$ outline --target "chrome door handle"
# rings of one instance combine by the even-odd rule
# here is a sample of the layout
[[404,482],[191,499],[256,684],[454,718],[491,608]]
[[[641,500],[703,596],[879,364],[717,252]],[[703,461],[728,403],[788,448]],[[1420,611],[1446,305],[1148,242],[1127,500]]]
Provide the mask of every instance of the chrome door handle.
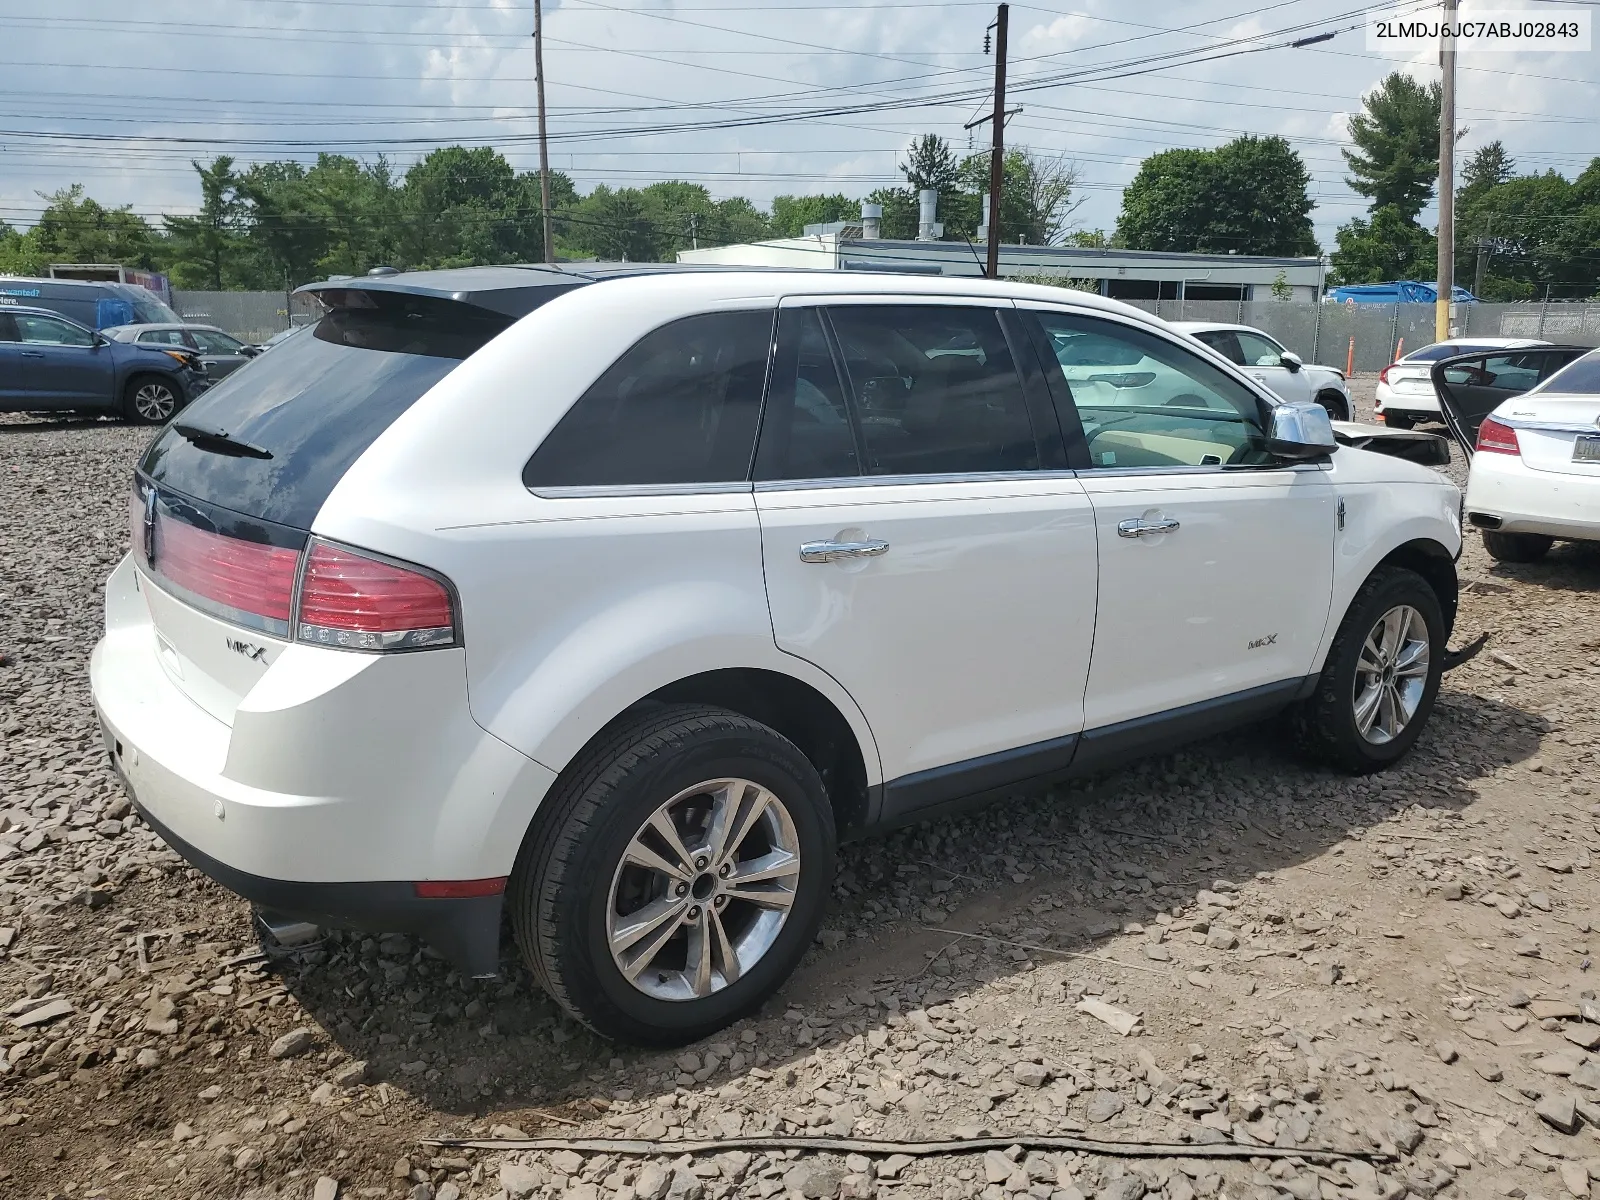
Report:
[[880,539],[870,539],[858,542],[818,541],[802,543],[800,547],[800,559],[807,563],[826,563],[849,559],[880,556],[889,550],[889,543]]
[[20,355],[25,358],[35,358],[42,359],[46,357],[45,351],[37,351],[23,350]]
[[1170,518],[1159,518],[1148,522],[1141,518],[1130,518],[1119,523],[1117,529],[1120,537],[1129,538],[1137,538],[1147,534],[1156,534],[1174,531],[1180,528],[1180,521]]

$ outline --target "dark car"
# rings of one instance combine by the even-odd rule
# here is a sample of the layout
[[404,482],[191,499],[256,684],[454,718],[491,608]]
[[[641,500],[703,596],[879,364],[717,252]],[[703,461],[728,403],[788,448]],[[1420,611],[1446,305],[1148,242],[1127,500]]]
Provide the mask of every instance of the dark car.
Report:
[[120,413],[130,420],[162,424],[206,388],[208,382],[198,354],[184,347],[160,347],[114,341],[50,310],[28,307],[0,307],[0,411],[72,411],[86,413]]
[[177,314],[154,293],[140,285],[130,283],[42,278],[0,277],[0,307],[42,309],[59,314],[91,329],[101,329],[138,322],[175,322],[180,320]]
[[188,323],[125,324],[102,330],[105,335],[117,341],[149,346],[186,348],[198,354],[205,367],[208,378],[214,381],[226,376],[244,365],[261,352],[259,347],[249,344],[214,326]]

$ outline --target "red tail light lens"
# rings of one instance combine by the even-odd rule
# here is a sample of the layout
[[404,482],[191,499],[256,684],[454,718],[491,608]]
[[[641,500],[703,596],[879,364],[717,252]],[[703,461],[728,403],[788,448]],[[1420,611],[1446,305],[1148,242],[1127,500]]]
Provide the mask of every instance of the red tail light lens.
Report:
[[156,512],[150,570],[173,590],[198,607],[231,621],[281,636],[288,636],[293,592],[299,557],[297,550],[235,539],[200,529]]
[[1387,384],[1389,380],[1389,373],[1394,364],[1390,364],[1381,370],[1379,376],[1379,382]]
[[368,651],[417,649],[454,645],[457,639],[453,599],[447,586],[433,575],[313,539],[307,553],[296,622],[297,642]]
[[1482,452],[1520,455],[1520,447],[1515,429],[1488,416],[1481,424],[1475,446],[1476,451]]

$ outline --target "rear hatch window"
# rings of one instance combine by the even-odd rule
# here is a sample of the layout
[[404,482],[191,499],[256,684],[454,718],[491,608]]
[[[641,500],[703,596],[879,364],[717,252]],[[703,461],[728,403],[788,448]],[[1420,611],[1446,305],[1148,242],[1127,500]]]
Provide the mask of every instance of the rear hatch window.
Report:
[[285,526],[305,531],[347,468],[411,405],[466,358],[511,324],[513,318],[446,299],[352,289],[332,296],[336,304],[307,335],[291,338],[203,394],[160,433],[141,464],[141,473],[159,488]]

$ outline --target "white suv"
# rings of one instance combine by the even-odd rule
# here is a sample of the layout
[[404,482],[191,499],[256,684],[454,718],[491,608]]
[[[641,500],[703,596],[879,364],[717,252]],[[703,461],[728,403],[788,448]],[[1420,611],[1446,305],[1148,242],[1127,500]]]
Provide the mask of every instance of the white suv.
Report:
[[394,275],[310,286],[326,312],[318,325],[215,387],[162,431],[137,467],[131,506],[133,549],[107,583],[107,631],[90,669],[108,746],[144,818],[190,862],[267,910],[322,924],[417,932],[474,976],[497,971],[502,909],[534,974],[570,1012],[603,1033],[650,1044],[690,1041],[750,1012],[781,984],[815,936],[838,842],[1045,776],[1088,772],[1282,712],[1303,746],[1347,771],[1382,769],[1408,752],[1433,706],[1455,610],[1460,493],[1431,469],[1335,444],[1320,407],[1283,405],[1220,356],[1116,301],[1046,287],[847,273],[508,267]]
[[1354,410],[1344,372],[1332,367],[1305,363],[1301,357],[1261,330],[1242,325],[1179,321],[1170,323],[1172,327],[1186,333],[1222,354],[1257,382],[1263,384],[1283,400],[1293,402],[1314,401],[1326,410],[1332,420],[1348,422],[1354,419]]

